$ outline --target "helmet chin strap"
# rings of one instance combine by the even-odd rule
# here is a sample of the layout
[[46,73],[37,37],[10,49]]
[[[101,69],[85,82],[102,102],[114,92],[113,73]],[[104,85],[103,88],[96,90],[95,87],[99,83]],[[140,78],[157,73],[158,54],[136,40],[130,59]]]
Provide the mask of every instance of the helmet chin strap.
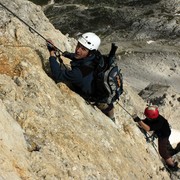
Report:
[[88,56],[95,55],[96,55],[96,52],[98,51],[94,50],[89,50]]

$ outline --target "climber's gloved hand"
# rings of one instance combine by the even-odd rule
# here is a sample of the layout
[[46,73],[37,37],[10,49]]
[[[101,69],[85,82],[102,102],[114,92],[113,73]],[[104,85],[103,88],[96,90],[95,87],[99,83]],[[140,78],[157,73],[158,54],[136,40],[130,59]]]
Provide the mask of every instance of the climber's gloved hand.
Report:
[[56,51],[56,48],[53,44],[51,40],[47,40],[46,44],[47,46],[47,50],[48,48],[49,52],[54,51]]
[[133,120],[136,122],[140,122],[142,120],[136,115],[138,114],[133,114],[135,115],[132,115]]
[[62,53],[62,56],[67,57],[69,57],[70,53],[67,51],[66,51]]

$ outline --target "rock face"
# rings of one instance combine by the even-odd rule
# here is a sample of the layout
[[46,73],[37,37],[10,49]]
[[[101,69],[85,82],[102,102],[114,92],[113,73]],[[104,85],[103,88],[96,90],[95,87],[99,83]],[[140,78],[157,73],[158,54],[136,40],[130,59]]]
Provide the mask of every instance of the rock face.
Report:
[[[169,174],[165,171],[157,153],[153,147],[145,141],[144,137],[130,117],[123,109],[124,108],[131,113],[139,113],[144,111],[145,103],[141,97],[125,82],[125,91],[116,107],[116,122],[115,124],[95,107],[88,105],[81,97],[70,90],[63,83],[56,85],[49,75],[48,56],[44,40],[26,26],[2,7],[0,7],[0,14],[1,18],[0,25],[0,104],[0,150],[0,179],[13,180],[27,179],[31,180],[48,179],[46,180],[73,179],[170,179]],[[1,2],[34,28],[46,38],[51,38],[62,51],[66,50],[73,51],[76,41],[65,36],[59,31],[55,29],[43,13],[40,7],[35,5],[28,1],[22,0],[2,0]]]

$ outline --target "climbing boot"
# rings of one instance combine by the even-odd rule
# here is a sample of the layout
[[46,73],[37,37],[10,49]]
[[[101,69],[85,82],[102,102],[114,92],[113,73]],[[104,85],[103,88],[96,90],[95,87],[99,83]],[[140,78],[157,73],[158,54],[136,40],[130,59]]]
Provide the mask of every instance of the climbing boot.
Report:
[[178,171],[179,170],[178,163],[179,162],[175,162],[173,166],[171,165],[167,165],[169,169],[169,170],[174,171]]

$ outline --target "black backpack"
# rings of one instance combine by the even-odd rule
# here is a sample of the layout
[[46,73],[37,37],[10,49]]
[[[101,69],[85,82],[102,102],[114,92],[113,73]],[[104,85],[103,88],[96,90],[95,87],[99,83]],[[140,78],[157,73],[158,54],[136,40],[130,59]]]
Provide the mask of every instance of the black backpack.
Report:
[[96,65],[94,71],[94,78],[92,84],[93,95],[92,96],[93,101],[101,103],[107,103],[109,104],[115,102],[117,99],[118,101],[120,96],[123,92],[123,77],[121,71],[116,62],[116,60],[115,53],[118,47],[113,43],[112,42],[111,49],[109,55],[100,55],[102,54],[98,51],[96,55]]

